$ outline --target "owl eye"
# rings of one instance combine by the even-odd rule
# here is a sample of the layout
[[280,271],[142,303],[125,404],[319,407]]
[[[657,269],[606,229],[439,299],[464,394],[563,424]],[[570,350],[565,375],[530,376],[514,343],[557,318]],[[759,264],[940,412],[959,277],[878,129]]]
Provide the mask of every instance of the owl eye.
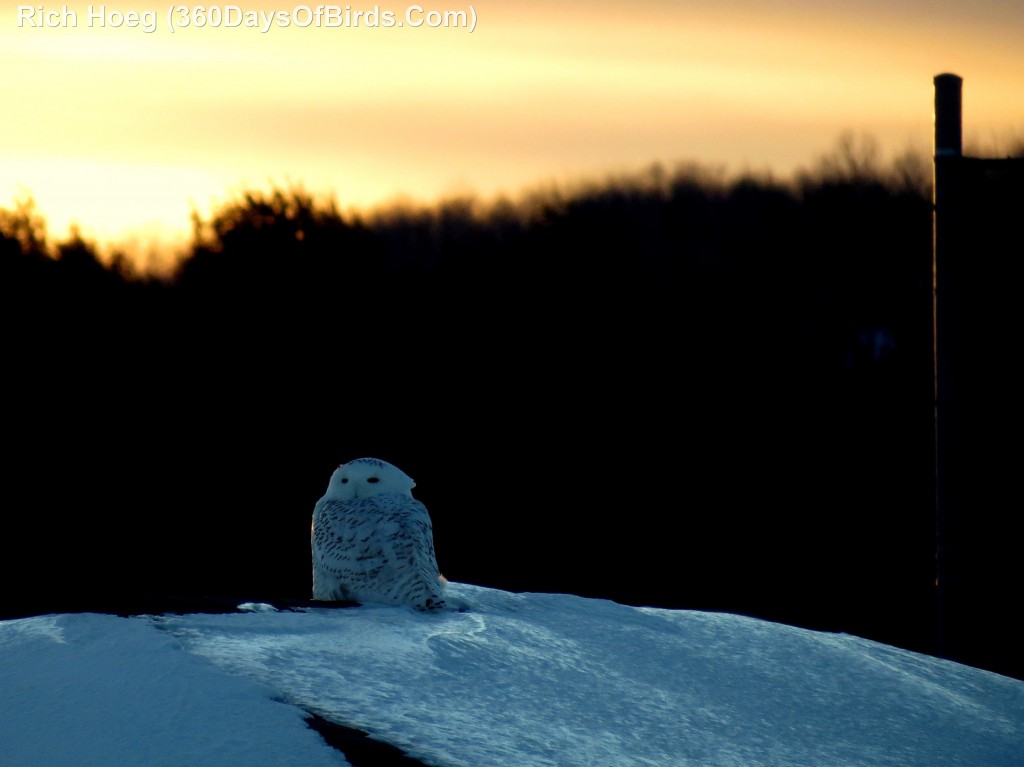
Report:
[[379,483],[380,479],[376,477],[371,477],[367,479],[368,484],[369,483]]

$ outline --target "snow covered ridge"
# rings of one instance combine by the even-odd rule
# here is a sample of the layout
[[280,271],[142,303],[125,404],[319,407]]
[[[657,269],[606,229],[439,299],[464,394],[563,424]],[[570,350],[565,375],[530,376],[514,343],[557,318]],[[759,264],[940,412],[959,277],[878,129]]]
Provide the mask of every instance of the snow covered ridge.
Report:
[[366,605],[352,609],[121,618],[91,614],[47,616],[0,622],[0,763],[22,767],[137,764],[201,767],[345,764],[303,721],[307,710],[366,733],[436,767],[633,766],[727,767],[774,766],[1019,767],[1024,764],[1024,682],[845,635],[825,634],[733,615],[634,607],[564,595],[511,593],[454,583],[449,591],[472,605],[468,612],[421,613],[404,607]]

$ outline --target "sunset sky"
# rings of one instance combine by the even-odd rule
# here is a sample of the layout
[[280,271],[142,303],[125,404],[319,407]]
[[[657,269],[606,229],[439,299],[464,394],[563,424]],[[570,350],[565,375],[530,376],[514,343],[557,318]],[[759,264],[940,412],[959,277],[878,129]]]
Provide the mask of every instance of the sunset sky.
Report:
[[[985,145],[1024,135],[1024,5],[1020,0],[646,0],[486,0],[421,4],[426,10],[466,12],[476,29],[350,25],[354,11],[391,11],[396,22],[427,20],[410,4],[351,4],[346,27],[302,26],[314,5],[259,1],[219,4],[220,26],[169,29],[200,6],[141,1],[92,4],[66,3],[78,22],[72,27],[60,4],[0,4],[0,208],[30,194],[58,240],[75,221],[89,238],[136,247],[188,235],[191,209],[204,213],[243,189],[301,184],[313,194],[333,195],[343,209],[367,207],[401,198],[425,202],[456,193],[515,194],[532,187],[689,160],[725,166],[728,171],[771,170],[781,177],[830,150],[846,130],[874,135],[888,155],[912,148],[931,153],[932,76],[949,70],[964,77],[965,137]],[[245,27],[247,19],[263,23],[273,20],[269,31]]]

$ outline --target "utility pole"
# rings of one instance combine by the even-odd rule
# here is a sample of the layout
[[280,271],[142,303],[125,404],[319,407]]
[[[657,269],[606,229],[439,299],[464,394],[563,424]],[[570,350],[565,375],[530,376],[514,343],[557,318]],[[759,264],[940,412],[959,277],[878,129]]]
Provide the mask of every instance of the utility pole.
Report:
[[935,531],[936,645],[939,656],[950,657],[948,626],[951,593],[956,587],[955,553],[947,524],[951,499],[946,487],[951,452],[948,442],[952,434],[952,424],[955,419],[954,377],[952,367],[955,362],[950,333],[953,302],[951,278],[953,274],[956,233],[953,207],[956,203],[958,164],[962,158],[962,78],[954,74],[940,74],[934,78],[934,132],[933,223],[933,267],[932,274],[935,461]]

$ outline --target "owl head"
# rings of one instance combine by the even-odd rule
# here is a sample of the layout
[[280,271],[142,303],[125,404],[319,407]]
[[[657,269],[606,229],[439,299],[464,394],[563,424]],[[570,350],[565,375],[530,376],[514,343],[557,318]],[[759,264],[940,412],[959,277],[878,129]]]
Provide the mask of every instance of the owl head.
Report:
[[340,465],[332,474],[324,499],[343,501],[385,494],[400,494],[412,497],[411,490],[415,486],[415,482],[403,472],[393,465],[382,460],[373,458],[360,458]]

